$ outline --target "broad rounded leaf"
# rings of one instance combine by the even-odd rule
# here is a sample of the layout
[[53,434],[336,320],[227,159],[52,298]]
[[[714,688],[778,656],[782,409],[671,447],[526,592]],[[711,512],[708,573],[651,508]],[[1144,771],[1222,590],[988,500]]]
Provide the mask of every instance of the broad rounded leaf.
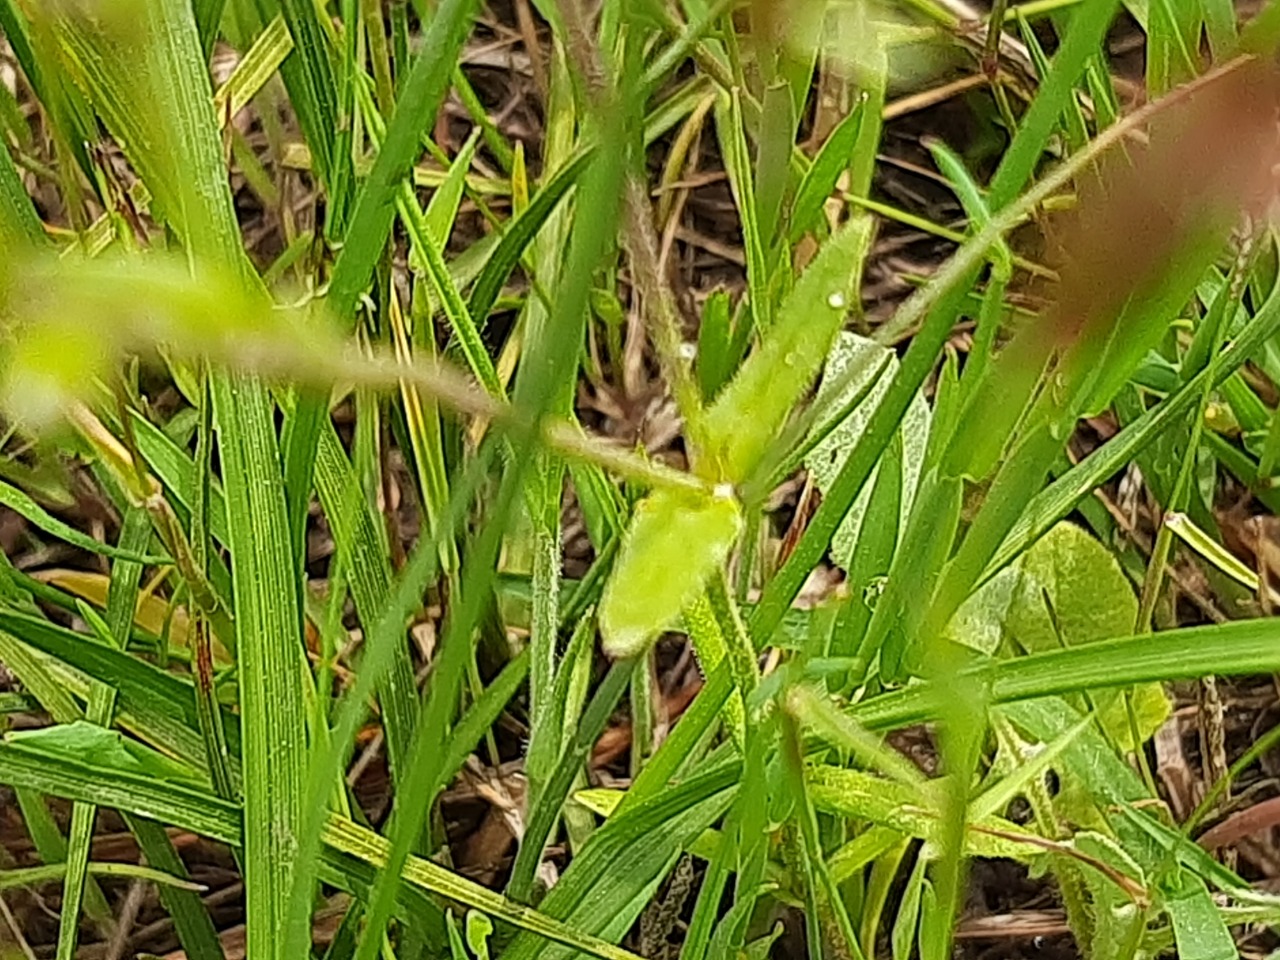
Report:
[[[1132,635],[1138,606],[1134,590],[1113,556],[1098,541],[1074,524],[1062,521],[1013,564],[995,576],[963,604],[946,630],[950,639],[990,654],[1014,655],[1052,651]],[[1127,705],[1120,691],[1097,691],[1092,698],[1103,726],[1114,741],[1128,749],[1134,749],[1128,709],[1134,711],[1139,739],[1146,740],[1169,715],[1169,703],[1160,684],[1143,684],[1133,689]]]
[[739,505],[731,495],[699,494],[665,489],[656,491],[638,504],[601,602],[600,620],[605,650],[614,657],[628,657],[640,654],[657,635],[676,621],[687,604],[701,592],[711,575],[725,562],[743,524]]

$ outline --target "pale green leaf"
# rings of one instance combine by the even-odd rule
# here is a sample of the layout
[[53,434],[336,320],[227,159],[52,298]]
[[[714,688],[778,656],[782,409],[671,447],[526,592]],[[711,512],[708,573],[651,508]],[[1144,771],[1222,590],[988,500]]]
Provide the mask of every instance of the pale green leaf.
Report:
[[849,310],[854,307],[861,267],[871,239],[871,223],[868,217],[856,216],[828,241],[779,308],[773,325],[765,332],[762,341],[707,412],[704,425],[709,444],[699,470],[706,476],[739,483],[759,464],[804,391],[812,384]]
[[601,603],[600,624],[606,652],[621,657],[638,655],[663,630],[669,628],[702,590],[710,576],[725,562],[742,526],[741,508],[732,496],[661,489],[638,503]]
[[173,783],[200,784],[202,780],[193,769],[115,731],[82,720],[34,730],[12,732],[5,736],[4,741],[15,748],[78,762],[87,762]]
[[[834,483],[850,454],[859,441],[874,410],[878,407],[897,372],[898,362],[895,352],[871,340],[846,331],[840,333],[823,370],[823,385],[815,402],[820,409],[840,410],[865,390],[866,395],[847,417],[821,440],[805,459],[805,465],[819,490],[825,493]],[[903,444],[899,529],[904,529],[909,516],[925,455],[931,421],[930,410],[922,395],[917,394],[906,411],[901,428]],[[830,550],[833,560],[844,569],[849,569],[879,468],[877,464],[833,537]]]
[[1172,922],[1178,957],[1182,960],[1233,960],[1240,955],[1233,938],[1221,914],[1210,895],[1204,881],[1186,870],[1181,870],[1176,875],[1165,895],[1165,907]]
[[[903,835],[939,843],[942,835],[942,813],[945,781],[933,781],[924,789],[911,787],[860,771],[820,764],[807,772],[807,784],[813,804],[818,810],[872,823],[889,828]],[[965,839],[966,851],[971,855],[1026,860],[1042,851],[1033,842],[1020,842],[1017,837],[1029,835],[1026,829],[1000,817],[990,816],[971,823]]]

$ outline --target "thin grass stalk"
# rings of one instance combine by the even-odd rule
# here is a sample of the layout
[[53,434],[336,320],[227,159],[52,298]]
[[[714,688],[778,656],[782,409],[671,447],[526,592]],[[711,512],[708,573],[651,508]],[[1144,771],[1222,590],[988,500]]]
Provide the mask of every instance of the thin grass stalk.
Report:
[[[56,955],[59,960],[70,960],[75,954],[79,923],[79,916],[97,807],[91,804],[80,803],[73,806]],[[106,626],[111,640],[121,649],[126,645],[142,572],[141,564],[120,560],[113,565],[108,602]],[[120,538],[120,546],[126,550],[144,551],[151,535],[150,518],[144,510],[134,507],[125,513]],[[86,713],[87,722],[110,728],[115,706],[115,690],[96,682],[92,687]]]

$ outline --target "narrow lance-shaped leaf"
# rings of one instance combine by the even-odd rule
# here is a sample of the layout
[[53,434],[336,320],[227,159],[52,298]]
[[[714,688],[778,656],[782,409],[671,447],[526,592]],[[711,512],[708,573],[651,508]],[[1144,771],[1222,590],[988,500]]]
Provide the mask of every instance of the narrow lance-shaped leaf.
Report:
[[[79,803],[73,806],[57,951],[58,957],[68,960],[75,954],[80,909],[85,883],[96,810],[92,804]],[[126,646],[133,612],[135,608],[142,568],[140,563],[119,560],[113,565],[107,612],[109,622],[99,621],[97,632],[104,633],[118,646]],[[140,508],[134,507],[127,511],[123,520],[120,542],[122,548],[144,549],[150,536],[151,526],[149,516]],[[117,693],[113,688],[100,684],[92,684],[87,708],[88,723],[111,727]],[[89,617],[95,616],[86,609],[83,613]]]
[[713,480],[744,481],[761,460],[804,391],[812,384],[856,296],[861,266],[870,242],[872,226],[869,217],[856,216],[830,239],[781,305],[772,326],[765,333],[762,341],[706,414],[704,424],[709,447],[698,455],[698,471]]
[[[1170,681],[1202,677],[1209,674],[1234,675],[1271,672],[1280,668],[1280,628],[1274,620],[1256,620],[1178,629],[1138,637],[1111,639],[1081,647],[1036,654],[996,663],[982,662],[966,670],[986,682],[992,703],[1012,702],[1061,694],[1128,686],[1151,681]],[[938,685],[927,681],[856,705],[850,712],[859,723],[875,729],[893,729],[938,718]]]
[[8,250],[14,245],[40,242],[45,239],[39,219],[25,190],[12,158],[6,148],[0,158],[0,249]]

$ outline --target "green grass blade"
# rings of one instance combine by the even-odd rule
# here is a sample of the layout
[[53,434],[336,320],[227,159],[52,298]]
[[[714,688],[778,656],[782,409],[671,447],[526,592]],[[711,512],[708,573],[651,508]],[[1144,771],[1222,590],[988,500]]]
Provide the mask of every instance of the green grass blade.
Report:
[[450,781],[463,766],[470,755],[526,680],[529,668],[529,657],[527,651],[523,651],[505,665],[500,673],[485,689],[451,731],[444,750],[445,758],[442,764],[442,777]]
[[715,108],[716,129],[742,227],[746,257],[750,305],[754,328],[759,331],[769,329],[773,313],[773,300],[770,294],[766,251],[757,212],[758,208],[750,163],[740,91],[736,88],[727,94],[722,94]]
[[239,807],[211,796],[207,790],[181,784],[162,781],[146,775],[113,767],[102,767],[86,760],[73,759],[65,755],[52,756],[32,747],[19,747],[7,741],[0,743],[0,782],[42,791],[53,795],[115,808],[164,823],[171,823],[212,839],[239,844],[241,812]]
[[[530,668],[530,741],[526,764],[529,798],[538,798],[552,773],[558,752],[552,745],[559,746],[564,740],[564,703],[553,700],[553,690],[557,676],[559,629],[560,574],[563,563],[562,553],[561,506],[565,470],[562,462],[541,452],[536,458],[526,492],[526,508],[532,528],[531,612],[529,647],[532,657]],[[511,894],[518,900],[527,900],[527,892],[517,885]]]
[[500,242],[488,258],[472,289],[468,308],[471,316],[483,327],[504,285],[529,245],[567,193],[578,181],[592,160],[593,152],[585,148],[579,150],[547,180],[533,197],[528,207],[505,225]]
[[[63,158],[70,158],[92,183],[92,168],[87,148],[96,133],[96,125],[92,110],[75,86],[56,66],[56,59],[48,45],[51,38],[40,21],[30,22],[26,13],[19,9],[16,0],[0,0],[0,25],[25,75],[49,117],[52,136],[58,153]],[[81,191],[73,170],[60,171],[61,184],[73,203],[81,198]],[[73,209],[70,213],[74,223],[83,213]]]
[[[399,876],[422,832],[427,813],[445,782],[444,754],[436,748],[435,738],[447,730],[459,700],[463,675],[472,655],[472,638],[485,598],[489,593],[503,528],[521,484],[527,455],[511,464],[488,523],[463,567],[450,618],[434,661],[432,684],[424,700],[416,722],[408,767],[398,786],[392,817],[389,856],[369,895],[367,926],[356,956],[367,959],[377,955],[387,921],[391,918]],[[478,467],[486,467],[498,441],[493,441],[481,450]],[[469,503],[471,491],[455,490],[458,505]],[[430,556],[422,547],[418,551]]]
[[[540,905],[540,910],[585,932],[608,939],[619,939],[630,927],[649,898],[651,886],[670,868],[679,852],[727,809],[741,772],[738,761],[725,758],[700,773],[646,801],[633,804],[625,815],[621,807],[596,831]],[[523,933],[508,947],[503,960],[534,960],[547,954],[550,944]],[[554,951],[553,956],[561,957],[564,951]]]
[[[985,682],[992,703],[1003,703],[1089,690],[1132,686],[1138,683],[1192,679],[1212,674],[1226,676],[1266,673],[1280,668],[1280,622],[1269,619],[1179,629],[1028,656],[969,669],[965,672]],[[858,722],[873,729],[891,729],[936,718],[938,711],[936,684],[924,683],[852,707],[851,716]]]
[[349,324],[358,298],[369,280],[395,217],[394,199],[420,153],[420,132],[429,128],[446,92],[452,68],[478,5],[476,0],[444,0],[435,11],[409,74],[405,78],[381,148],[374,165],[358,195],[330,283],[328,299],[335,315]]
[[[211,917],[196,891],[163,884],[158,890],[161,901],[173,920],[175,931],[189,960],[224,960],[224,953]],[[126,819],[139,844],[149,866],[179,880],[189,880],[187,869],[163,827],[154,821],[126,814]]]
[[357,956],[361,960],[372,960],[379,950],[382,934],[391,914],[398,878],[422,829],[426,813],[445,784],[444,754],[435,749],[435,739],[448,727],[459,700],[463,676],[472,655],[472,635],[489,591],[501,540],[501,533],[521,485],[528,458],[528,450],[519,452],[506,475],[488,524],[464,564],[454,606],[434,662],[433,682],[425,698],[415,728],[408,774],[399,785],[392,817],[390,854],[370,896],[367,926]]
[[315,6],[310,0],[257,0],[266,22],[273,19],[265,13],[271,8],[280,9],[293,41],[293,53],[280,65],[280,72],[316,166],[316,171],[325,186],[332,186],[338,176],[337,167],[350,164],[350,157],[339,155],[335,148],[335,136],[340,127],[336,94],[337,86],[329,46]]
[[[401,656],[406,621],[419,605],[426,585],[437,572],[437,550],[429,538],[423,538],[394,588],[388,583],[377,609],[376,619],[368,621],[368,647],[355,685],[339,707],[335,726],[327,748],[315,750],[310,763],[305,820],[307,828],[302,841],[303,866],[294,882],[290,901],[289,951],[305,950],[308,913],[313,896],[314,869],[320,846],[320,833],[332,787],[346,765],[358,726],[365,716],[367,699],[372,691],[383,685],[385,676]],[[397,772],[401,789],[412,781],[413,769],[403,765]],[[406,764],[409,757],[400,757],[400,763]]]
[[201,48],[206,58],[210,55],[217,40],[222,15],[226,5],[226,0],[193,0],[194,14],[201,43]]
[[[445,729],[456,705],[464,667],[471,655],[471,634],[491,585],[503,523],[523,485],[530,458],[529,442],[523,439],[513,445],[512,456],[489,523],[464,566],[457,603],[439,650],[432,684],[415,732],[415,749],[410,778],[398,791],[390,857],[373,893],[366,932],[358,954],[359,960],[373,960],[391,907],[395,884],[427,809],[444,783],[443,756],[428,749],[430,738]],[[617,205],[623,183],[623,164],[617,154],[601,153],[584,179],[582,202],[598,214],[579,226],[572,239],[556,306],[541,337],[527,346],[515,392],[517,407],[538,421],[552,407],[558,392],[576,373],[592,273],[613,239]]]
[[1071,29],[1058,51],[1035,99],[1024,117],[991,182],[989,201],[992,209],[997,211],[1010,204],[1032,176],[1052,132],[1061,117],[1090,58],[1099,50],[1118,5],[1118,0],[1086,0],[1072,18]]
[[[85,888],[96,809],[93,804],[79,803],[73,806],[56,955],[59,960],[71,960],[76,950],[80,909]],[[123,648],[127,642],[143,568],[141,563],[118,559],[112,569],[105,628],[116,646]],[[123,549],[141,551],[146,547],[151,535],[150,516],[141,508],[131,508],[125,515],[119,542]],[[92,685],[86,713],[90,723],[111,727],[115,704],[115,690],[97,682]]]
[[247,265],[222,161],[207,72],[200,52],[189,5],[172,0],[129,0],[110,6],[109,15],[91,19],[62,6],[41,15],[49,17],[57,37],[63,66],[92,102],[150,190],[154,203],[197,258],[243,268]]
[[[396,210],[410,237],[412,250],[425,270],[435,296],[439,299],[469,366],[483,387],[493,396],[504,397],[505,392],[471,315],[454,282],[443,257],[447,236],[433,230],[431,221],[418,204],[416,192],[410,180],[406,179],[400,184],[396,198]],[[362,84],[359,98],[368,134],[374,146],[379,147],[385,132],[381,118],[368,99],[368,92]],[[448,180],[433,202],[448,185]]]
[[781,220],[784,198],[790,183],[791,169],[790,165],[796,132],[796,117],[804,104],[796,105],[790,88],[783,81],[776,81],[765,90],[756,153],[754,193],[756,202],[755,220],[759,225],[759,234],[766,251],[770,273],[784,262],[789,252],[780,242],[784,240]]
[[832,131],[802,177],[792,206],[789,225],[790,239],[793,244],[818,225],[825,203],[837,186],[841,173],[847,170],[861,127],[867,102],[860,100]]
[[444,180],[431,197],[423,217],[428,235],[437,247],[443,249],[449,241],[467,186],[467,172],[474,160],[479,143],[479,132],[473,132],[449,164],[449,168]]
[[6,147],[0,159],[0,244],[6,250],[22,244],[36,244],[45,242],[45,235],[40,221],[23,185],[13,160]]
[[516,901],[529,901],[544,848],[575,778],[610,718],[631,678],[635,663],[631,661],[615,661],[603,681],[597,686],[572,739],[563,751],[528,808],[525,833],[522,837],[506,894]]
[[151,565],[169,564],[174,561],[162,554],[154,555],[144,552],[146,545],[144,540],[142,548],[137,550],[111,546],[86,535],[51,515],[26,494],[10,484],[0,481],[0,506],[6,507],[26,519],[36,527],[80,549],[118,561]]
[[[821,957],[823,953],[821,945],[824,939],[816,934],[825,924],[833,934],[838,934],[841,942],[832,946],[836,951],[846,952],[856,960],[863,960],[863,954],[853,928],[844,897],[834,882],[824,855],[818,819],[810,797],[805,775],[805,766],[799,731],[793,718],[788,717],[783,720],[782,760],[795,807],[794,813],[800,837],[801,870],[804,876],[809,907],[806,916],[810,929],[810,956]],[[824,917],[834,918],[834,923],[823,924]]]
[[[527,902],[530,884],[554,819],[544,822],[541,807],[552,804],[557,817],[564,796],[546,792],[577,716],[566,700],[567,689],[560,684],[574,673],[579,658],[568,656],[582,647],[576,631],[564,659],[558,657],[561,619],[562,501],[566,471],[562,461],[542,450],[535,455],[525,493],[525,511],[530,523],[531,574],[529,700],[530,736],[526,762],[526,824],[538,816],[538,832],[522,839],[507,891],[516,899]],[[556,170],[572,163],[578,135],[579,118],[572,93],[572,79],[564,57],[557,55],[553,60],[547,104],[547,128],[543,154],[546,169]],[[564,280],[560,269],[567,248],[574,209],[568,202],[550,209],[523,262],[526,271],[541,289],[558,289]],[[537,340],[545,335],[552,320],[551,306],[543,296],[528,297],[519,320],[525,338]],[[561,383],[553,403],[556,414],[573,417],[571,381]]]
[[[381,520],[360,490],[356,476],[331,422],[322,425],[315,472],[317,494],[332,530],[335,544],[349,577],[352,596],[362,624],[370,636],[384,615],[392,595],[393,573],[379,533]],[[392,660],[377,689],[382,709],[393,779],[406,772],[416,712],[417,690],[409,649],[404,637],[393,643]]]
[[[171,875],[161,870],[133,864],[108,862],[91,862],[86,865],[86,875],[94,876],[123,877],[149,881],[160,886],[177,887],[192,892],[207,889],[186,879]],[[0,890],[23,886],[34,886],[64,877],[67,864],[53,864],[45,866],[12,869],[0,871]]]
[[[197,489],[200,473],[193,458],[158,427],[133,410],[130,415],[129,428],[148,467],[165,488],[166,495],[175,509],[191,510],[197,502]],[[225,496],[218,478],[212,476],[209,481],[206,523],[209,535],[220,544],[227,545],[229,537]],[[210,570],[210,576],[217,585],[216,576]],[[212,564],[218,558],[212,557],[208,560]],[[230,597],[229,591],[222,596]]]
[[283,18],[277,16],[262,31],[231,74],[216,92],[214,104],[216,116],[222,124],[237,116],[268,82],[293,50],[293,39]]
[[1280,327],[1280,291],[1274,291],[1221,355],[1216,363],[1199,373],[1176,392],[1155,406],[1033,498],[990,561],[981,579],[985,580],[1010,562],[1033,543],[1094,489],[1116,473],[1166,429],[1182,420],[1199,401],[1206,383],[1221,384],[1252,356]]
[[424,264],[435,294],[442,302],[447,317],[470,368],[481,384],[491,395],[501,398],[505,396],[505,391],[497,375],[496,369],[464,300],[458,290],[443,258],[442,243],[438,245],[431,237],[412,186],[406,181],[401,188],[396,207],[411,238],[413,248]]
[[[174,716],[185,708],[193,712],[194,693],[188,689],[180,700],[157,696],[152,690],[139,695],[117,684],[118,702],[117,723],[123,729],[170,755],[182,758],[189,766],[203,773],[206,762],[204,742],[194,722],[189,725]],[[71,694],[87,701],[90,694],[89,673],[83,675],[55,660],[32,659],[29,651],[6,634],[0,632],[0,643],[6,660],[32,684],[39,680],[40,686],[31,686],[44,697],[43,701],[58,719],[74,720],[82,715],[70,698]],[[93,641],[80,637],[77,644],[82,647],[96,647],[124,660],[145,666],[140,660],[128,657]],[[231,771],[234,777],[239,769],[234,756]],[[111,673],[107,672],[103,679],[111,680]],[[158,676],[170,676],[157,671]]]
[[1280,4],[1269,2],[1242,28],[1240,42],[1241,52],[1262,56],[1269,55],[1280,43]]
[[[448,871],[429,861],[414,857],[409,859],[404,874],[404,880],[445,897],[470,906],[542,939],[560,944],[570,951],[579,951],[607,960],[639,960],[634,954],[551,918],[544,912],[524,907]],[[324,830],[327,845],[378,866],[384,866],[389,852],[388,843],[375,834],[348,821],[332,817]]]
[[[218,624],[215,620],[215,612],[192,602],[189,641],[192,657],[197,713],[211,779],[218,795],[226,799],[237,799],[225,726],[223,722],[214,668],[213,631]],[[212,398],[210,393],[208,370],[201,373],[200,401],[196,443],[195,463],[200,473],[189,528],[192,562],[202,577],[208,569],[212,546],[209,533],[209,507],[212,489],[212,455],[215,442]]]
[[[591,644],[595,639],[595,621],[589,612],[576,625],[564,651],[553,663],[554,669],[545,697],[545,707],[536,717],[530,716],[529,733],[529,749],[526,754],[525,765],[541,770],[540,781],[545,782],[552,774],[567,742],[568,737],[579,721],[579,714],[570,701],[571,680],[590,659]],[[533,809],[540,791],[530,791],[528,809]]]
[[[505,284],[531,242],[547,222],[569,190],[578,182],[593,159],[597,147],[587,144],[576,148],[543,184],[526,208],[505,224],[499,244],[488,257],[473,287],[468,306],[471,316],[483,328]],[[669,109],[657,108],[646,120],[644,138],[646,145],[655,141],[684,115],[692,111],[700,93],[695,88],[682,97],[674,97]]]
[[[40,705],[59,722],[73,722],[83,717],[80,708],[47,662],[31,649],[6,633],[0,633],[0,658],[27,690],[34,694]],[[70,845],[47,807],[44,797],[31,791],[19,796],[23,817],[38,853],[46,863],[66,862]],[[83,886],[83,902],[85,911],[101,928],[104,933],[110,932],[112,922],[111,913],[103,892],[95,881],[90,880]]]
[[244,377],[218,378],[213,391],[219,426],[219,447],[224,473],[234,577],[238,672],[242,718],[242,760],[245,791],[245,873],[249,951],[256,956],[284,958],[282,931],[288,928],[287,902],[294,876],[302,822],[307,746],[302,678],[306,667],[301,643],[297,585],[269,393],[261,383]]
[[[22,640],[26,644],[68,665],[87,676],[116,690],[122,699],[134,704],[146,704],[154,714],[167,717],[193,731],[198,730],[198,719],[194,702],[194,692],[190,683],[143,660],[40,618],[0,609],[0,629]],[[235,714],[224,708],[223,719],[232,756],[239,754],[239,724]]]

